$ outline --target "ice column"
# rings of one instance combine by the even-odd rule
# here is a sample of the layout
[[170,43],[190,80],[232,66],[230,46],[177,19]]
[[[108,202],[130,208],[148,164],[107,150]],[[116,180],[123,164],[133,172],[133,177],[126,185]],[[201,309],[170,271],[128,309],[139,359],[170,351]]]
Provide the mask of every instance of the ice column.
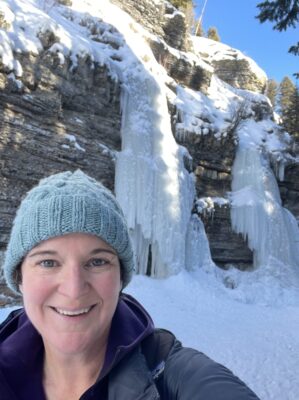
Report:
[[282,207],[278,186],[274,175],[270,167],[268,160],[259,147],[251,141],[242,140],[242,132],[239,133],[240,141],[233,167],[232,198],[231,218],[233,229],[237,232],[242,234],[248,241],[248,245],[254,252],[254,263],[256,267],[280,265],[284,267],[299,266],[299,233],[297,221],[289,211]]
[[151,276],[162,277],[178,272],[185,267],[186,236],[195,192],[193,175],[184,168],[183,157],[183,151],[175,141],[172,133],[164,86],[140,65],[138,68],[130,68],[123,74],[122,103],[122,150],[117,157],[115,189],[117,198],[123,208],[131,231],[137,257],[137,272],[146,273],[149,256],[151,260]]
[[210,250],[209,243],[202,220],[195,214],[193,214],[190,219],[187,232],[186,247],[186,269],[190,271],[195,270],[201,268],[208,272],[210,272],[215,266],[215,265],[212,259]]

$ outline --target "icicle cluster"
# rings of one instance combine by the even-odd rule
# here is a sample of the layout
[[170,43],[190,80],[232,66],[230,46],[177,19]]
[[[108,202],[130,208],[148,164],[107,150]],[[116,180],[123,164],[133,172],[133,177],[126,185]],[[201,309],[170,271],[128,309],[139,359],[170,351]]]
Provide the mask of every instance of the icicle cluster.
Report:
[[248,241],[249,247],[254,251],[255,267],[282,265],[291,267],[299,266],[299,232],[297,222],[295,218],[289,211],[282,207],[277,182],[267,159],[259,148],[248,141],[242,140],[242,131],[239,132],[240,143],[233,166],[232,199],[231,217],[233,229],[237,232],[242,234]]
[[161,277],[176,273],[185,268],[185,259],[186,237],[195,192],[193,175],[184,168],[183,153],[177,144],[172,134],[166,98],[163,88],[151,75],[139,74],[135,71],[127,72],[124,78],[125,84],[122,93],[122,150],[119,154],[116,166],[116,195],[124,211],[130,227],[137,257],[137,272],[146,273],[149,257],[151,261],[151,268],[150,272],[152,276]]

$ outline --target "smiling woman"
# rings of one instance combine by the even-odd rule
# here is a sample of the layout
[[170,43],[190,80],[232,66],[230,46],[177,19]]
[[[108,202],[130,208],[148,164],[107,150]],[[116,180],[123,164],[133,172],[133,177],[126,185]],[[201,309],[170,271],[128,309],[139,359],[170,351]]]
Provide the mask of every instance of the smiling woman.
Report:
[[16,216],[8,245],[4,266],[4,274],[9,287],[23,297],[24,309],[14,311],[0,327],[0,386],[1,400],[87,400],[149,400],[153,399],[182,400],[192,399],[235,400],[257,400],[255,394],[230,371],[195,350],[183,348],[170,332],[155,329],[150,316],[136,300],[121,292],[133,276],[134,258],[128,230],[122,211],[112,193],[100,184],[80,171],[57,174],[43,180],[29,192],[21,204]]
[[96,349],[105,349],[111,321],[116,308],[121,287],[120,268],[118,257],[112,248],[98,237],[84,233],[73,233],[43,241],[29,252],[22,263],[21,270],[22,281],[20,285],[20,290],[23,294],[24,307],[30,320],[42,336],[47,355],[53,352],[71,355],[80,352],[90,356]]

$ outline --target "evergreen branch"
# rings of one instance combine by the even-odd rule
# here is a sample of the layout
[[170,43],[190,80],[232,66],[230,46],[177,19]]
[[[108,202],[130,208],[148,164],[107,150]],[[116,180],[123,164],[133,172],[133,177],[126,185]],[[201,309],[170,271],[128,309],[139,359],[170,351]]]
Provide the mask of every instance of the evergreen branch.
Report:
[[273,27],[273,29],[281,31],[286,29],[291,26],[295,27],[299,20],[299,0],[284,0],[268,1],[268,0],[256,5],[260,9],[260,13],[256,17],[262,23],[267,22],[265,21],[277,22]]

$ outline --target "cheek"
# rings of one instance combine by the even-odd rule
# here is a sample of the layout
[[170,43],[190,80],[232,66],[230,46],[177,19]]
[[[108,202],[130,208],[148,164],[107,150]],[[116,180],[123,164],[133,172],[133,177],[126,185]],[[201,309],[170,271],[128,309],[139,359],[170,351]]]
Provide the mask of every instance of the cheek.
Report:
[[23,297],[23,301],[26,309],[26,305],[34,304],[37,305],[41,304],[45,301],[51,290],[49,283],[45,280],[41,279],[37,276],[32,276],[25,273],[23,276],[21,288]]
[[122,287],[120,275],[119,271],[113,271],[113,273],[109,274],[106,278],[100,281],[98,287],[99,291],[105,298],[118,299],[119,295],[120,292]]

